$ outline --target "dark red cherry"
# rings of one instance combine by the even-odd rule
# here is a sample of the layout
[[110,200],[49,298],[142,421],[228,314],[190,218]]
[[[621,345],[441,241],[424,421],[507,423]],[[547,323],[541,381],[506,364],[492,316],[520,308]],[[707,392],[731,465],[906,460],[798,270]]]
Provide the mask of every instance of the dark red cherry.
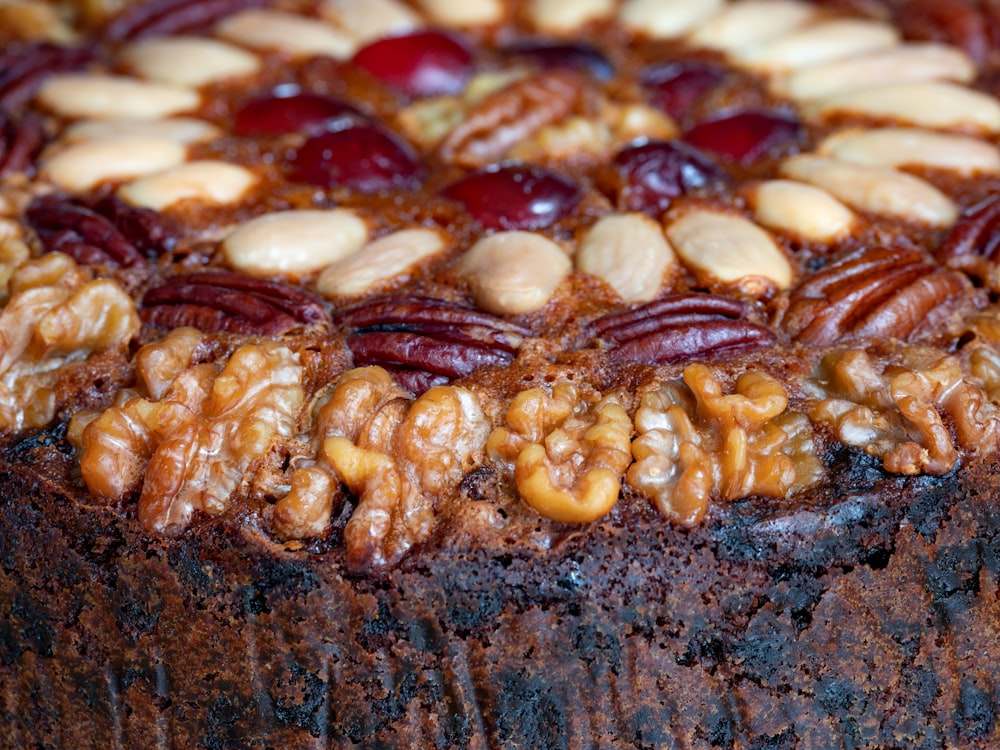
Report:
[[461,92],[470,73],[472,55],[469,49],[453,36],[439,31],[419,31],[410,34],[380,39],[358,50],[353,59],[354,63],[388,85],[410,96],[421,97],[457,94]]
[[697,124],[683,135],[684,141],[703,150],[711,151],[729,161],[745,166],[749,166],[769,153],[802,138],[803,130],[797,118],[790,114],[771,111],[742,111],[715,117]]
[[234,117],[234,133],[239,136],[270,136],[293,132],[317,133],[326,130],[341,129],[350,124],[364,121],[364,115],[351,105],[339,99],[315,93],[294,93],[286,96],[279,93],[260,97],[250,101],[237,111]]
[[522,40],[505,47],[503,51],[512,58],[525,60],[542,69],[570,69],[591,75],[594,79],[603,81],[611,79],[615,74],[615,67],[607,57],[597,48],[584,42],[552,42],[536,40]]
[[674,199],[693,190],[721,186],[728,182],[728,176],[713,160],[690,145],[677,141],[651,141],[629,146],[618,153],[599,181],[602,187],[623,209],[658,214],[666,210]]
[[445,188],[442,193],[445,197],[461,202],[477,222],[488,228],[508,230],[535,230],[551,225],[572,211],[580,200],[580,191],[576,184],[565,176],[540,167],[516,165],[492,167],[470,174]]
[[368,124],[337,131],[325,132],[310,138],[297,152],[291,160],[291,177],[295,180],[325,187],[349,187],[362,192],[374,192],[385,190],[418,188],[423,178],[424,169],[413,149],[406,142],[377,126]]
[[682,119],[693,106],[711,89],[721,83],[725,75],[724,69],[712,63],[694,60],[684,60],[650,65],[643,69],[640,78],[642,84],[650,93],[650,102],[675,119]]

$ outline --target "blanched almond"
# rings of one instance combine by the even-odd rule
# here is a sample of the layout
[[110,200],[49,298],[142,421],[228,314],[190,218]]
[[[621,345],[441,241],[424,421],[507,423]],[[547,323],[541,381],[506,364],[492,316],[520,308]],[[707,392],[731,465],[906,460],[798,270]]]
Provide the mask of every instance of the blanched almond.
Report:
[[807,240],[829,242],[848,235],[856,219],[852,211],[826,191],[805,183],[788,180],[771,180],[758,185],[752,196],[756,221],[767,227],[799,236]]
[[120,60],[139,77],[170,84],[196,87],[235,76],[252,75],[260,69],[260,61],[257,56],[243,49],[221,41],[199,37],[176,36],[148,39],[131,44],[120,53]]
[[131,178],[156,172],[182,163],[186,159],[187,150],[185,146],[166,139],[133,136],[119,138],[85,141],[66,147],[43,160],[41,175],[69,192],[85,191],[104,181]]
[[96,120],[83,120],[72,124],[62,133],[62,141],[68,143],[105,138],[120,138],[137,136],[169,140],[185,144],[205,142],[219,137],[222,133],[216,126],[208,122],[193,118],[178,117],[166,119],[148,119],[120,118]]
[[195,90],[121,76],[85,73],[68,73],[51,76],[42,86],[36,98],[46,108],[58,115],[70,118],[140,118],[149,119],[166,117],[196,108],[200,102],[200,96]]
[[459,272],[468,282],[477,305],[484,311],[502,315],[533,312],[545,306],[558,286],[572,271],[572,262],[559,245],[542,235],[524,231],[506,231],[487,236],[476,242],[463,256],[459,265]]
[[368,224],[349,209],[338,208],[330,210],[295,210],[272,213],[255,218],[236,229],[222,243],[223,254],[231,267],[252,275],[268,276],[276,274],[301,275],[317,271],[361,249],[368,237]]
[[668,38],[682,35],[697,27],[725,7],[725,0],[626,0],[619,9],[618,17],[623,26],[634,33],[656,38]]
[[894,47],[899,43],[900,36],[897,28],[881,22],[859,19],[835,19],[797,29],[772,39],[740,49],[734,53],[735,59],[741,64],[765,71],[780,72],[842,59],[872,51]]
[[846,92],[823,99],[803,108],[806,115],[815,118],[825,118],[843,114],[861,115],[879,119],[891,119],[903,123],[930,128],[950,128],[992,133],[1000,132],[1000,103],[992,96],[954,84],[943,82],[924,81],[892,84]]
[[148,175],[123,186],[118,192],[123,199],[134,205],[161,210],[181,200],[190,199],[213,204],[227,204],[237,202],[256,180],[253,173],[241,166],[220,161],[205,160],[185,163],[169,169]]
[[660,224],[647,216],[635,213],[608,216],[601,219],[590,228],[580,245],[576,257],[577,269],[603,279],[627,302],[645,302],[657,297],[667,272],[678,263],[676,255],[664,236]]
[[505,7],[502,0],[417,0],[418,4],[433,22],[450,27],[462,27],[482,25],[493,25],[501,22],[505,16]]
[[319,20],[277,10],[261,9],[251,9],[226,17],[216,27],[216,33],[224,39],[253,49],[277,50],[301,56],[324,55],[339,59],[346,59],[352,55],[358,45],[353,38]]
[[324,0],[319,6],[320,16],[329,23],[353,37],[360,45],[388,36],[400,35],[421,27],[423,23],[422,18],[401,0],[365,0],[361,3],[354,0]]
[[810,183],[824,189],[845,203],[861,211],[934,226],[948,227],[957,219],[957,208],[951,200],[929,183],[916,177],[889,168],[863,166],[812,155],[803,155],[787,159],[779,169],[784,176]]
[[615,6],[614,0],[532,0],[527,9],[529,19],[536,29],[543,32],[556,34],[572,32],[593,21],[605,19],[613,13]]
[[729,5],[718,14],[701,25],[690,34],[689,41],[696,45],[727,51],[733,51],[786,34],[802,26],[816,15],[816,6],[797,0],[746,0]]
[[952,46],[934,43],[906,43],[899,46],[796,70],[783,77],[779,76],[771,84],[778,93],[801,101],[812,100],[874,86],[917,81],[944,80],[967,83],[976,77],[976,66],[964,52]]
[[428,259],[439,254],[447,247],[449,240],[442,232],[430,229],[417,228],[397,231],[368,243],[358,252],[335,262],[323,270],[316,282],[317,291],[324,296],[330,298],[353,296],[363,294],[381,284],[403,276]]
[[963,175],[1000,173],[1000,151],[994,144],[970,137],[911,128],[883,128],[874,130],[853,129],[839,132],[825,139],[816,152],[839,160],[867,166],[900,167],[916,165],[953,171]]
[[721,282],[739,282],[751,293],[758,289],[755,279],[767,279],[781,290],[791,285],[793,274],[789,261],[768,233],[744,217],[715,211],[698,209],[684,215],[668,225],[666,233],[684,264]]

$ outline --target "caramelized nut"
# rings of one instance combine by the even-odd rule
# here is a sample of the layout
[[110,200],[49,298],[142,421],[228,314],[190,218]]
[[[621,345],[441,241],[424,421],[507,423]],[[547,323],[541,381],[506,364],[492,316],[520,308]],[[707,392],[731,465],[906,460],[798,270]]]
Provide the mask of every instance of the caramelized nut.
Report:
[[946,45],[931,43],[906,43],[896,47],[841,59],[792,71],[772,81],[772,86],[778,93],[800,101],[809,101],[883,85],[921,81],[951,81],[969,84],[976,76],[975,64],[959,49]]
[[183,163],[187,153],[187,147],[172,140],[139,136],[84,141],[67,147],[42,160],[41,175],[69,192],[84,192],[105,181],[125,179],[153,173]]
[[75,143],[81,141],[138,137],[173,141],[183,144],[190,144],[210,141],[221,135],[221,131],[215,126],[203,120],[183,117],[165,119],[149,119],[119,118],[78,121],[70,125],[62,134],[61,141],[65,143]]
[[256,181],[255,175],[246,168],[225,162],[205,160],[185,163],[175,167],[152,173],[133,181],[119,189],[118,194],[130,204],[158,210],[162,210],[181,200],[195,200],[203,203],[228,204],[237,202]]
[[319,7],[319,13],[324,20],[341,29],[351,36],[361,45],[386,37],[401,35],[419,28],[423,24],[420,16],[400,0],[367,0],[360,2],[353,0],[323,0]]
[[789,261],[767,232],[741,216],[709,210],[694,210],[680,217],[667,226],[667,236],[685,265],[723,283],[736,282],[752,293],[760,285],[756,280],[763,279],[782,290],[791,284],[793,275]]
[[824,190],[804,183],[787,180],[769,180],[758,185],[752,195],[755,220],[765,226],[778,231],[784,231],[811,241],[832,242],[845,237],[851,230],[856,220],[852,211]]
[[693,30],[687,39],[694,45],[725,51],[735,52],[742,48],[761,43],[800,28],[816,15],[815,6],[797,0],[744,0],[738,3],[731,4]]
[[807,105],[803,111],[812,118],[823,119],[844,115],[862,116],[878,119],[894,120],[900,123],[929,128],[954,129],[994,134],[1000,131],[1000,103],[992,96],[948,82],[918,81],[875,86],[832,95]]
[[223,19],[216,27],[216,34],[228,41],[254,49],[275,50],[302,56],[325,55],[339,59],[350,58],[357,46],[354,39],[317,19],[272,9],[249,9]]
[[697,2],[688,2],[688,0],[625,0],[618,10],[618,18],[621,24],[631,32],[657,38],[666,38],[680,36],[695,28],[721,10],[725,4],[725,0],[701,0]]
[[811,155],[801,155],[786,160],[780,167],[781,175],[809,183],[821,188],[858,210],[941,228],[950,226],[957,220],[957,208],[951,200],[931,184],[917,177],[888,168],[864,166]]
[[753,68],[772,73],[797,69],[893,47],[899,44],[900,36],[898,30],[888,24],[872,20],[844,18],[825,21],[794,29],[787,33],[741,49],[734,54],[738,62]]
[[603,279],[627,302],[646,302],[657,296],[667,275],[677,264],[676,255],[664,236],[661,226],[655,221],[643,214],[624,214],[604,217],[591,227],[580,244],[576,257],[577,269]]
[[68,118],[135,118],[152,119],[166,117],[195,109],[200,103],[200,95],[192,89],[139,80],[132,78],[91,73],[69,73],[50,77],[42,86],[37,96],[38,101],[45,107],[56,114]]
[[238,47],[216,40],[198,37],[177,36],[156,38],[136,42],[123,49],[120,55],[121,62],[138,76],[150,80],[181,86],[197,87],[236,76],[252,75],[260,69],[260,60],[254,55]]
[[238,228],[225,239],[222,245],[223,254],[231,267],[252,275],[267,276],[278,274],[298,275],[312,273],[360,250],[368,238],[368,227],[366,222],[350,210],[337,208],[330,210],[307,210],[278,212],[264,215],[251,220]]
[[538,31],[551,34],[571,34],[590,22],[606,19],[614,12],[614,0],[531,0],[527,10],[529,20]]
[[499,24],[504,18],[506,11],[502,0],[464,0],[460,3],[453,0],[417,0],[417,4],[430,18],[435,23],[450,27],[461,27]]
[[496,232],[479,240],[465,254],[460,263],[459,272],[468,282],[477,305],[485,311],[500,315],[532,312],[545,306],[558,286],[572,271],[572,263],[560,246],[541,235],[523,231]]
[[850,129],[829,136],[817,147],[817,153],[842,161],[868,166],[892,167],[919,166],[953,171],[963,176],[1000,173],[1000,151],[994,144],[978,139],[959,135],[939,133],[915,128],[883,128],[871,130]]
[[442,253],[451,242],[442,231],[418,228],[397,231],[369,243],[356,253],[343,258],[326,267],[316,281],[316,290],[327,298],[347,297],[363,294],[387,282],[398,279],[429,259]]

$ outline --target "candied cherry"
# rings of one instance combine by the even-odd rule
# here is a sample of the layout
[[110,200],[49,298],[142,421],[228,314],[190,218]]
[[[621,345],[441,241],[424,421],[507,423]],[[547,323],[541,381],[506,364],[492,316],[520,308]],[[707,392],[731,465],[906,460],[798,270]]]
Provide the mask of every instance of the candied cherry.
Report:
[[682,60],[650,65],[643,69],[640,75],[641,84],[650,92],[650,102],[675,119],[682,119],[695,104],[711,89],[721,83],[725,76],[725,71],[717,65],[708,62],[693,60]]
[[510,57],[525,60],[542,69],[570,69],[589,74],[596,80],[603,81],[611,79],[615,74],[615,67],[611,62],[597,47],[581,42],[553,42],[534,40],[521,40],[505,47],[503,51]]
[[618,153],[600,181],[605,191],[618,200],[619,206],[629,211],[641,211],[657,215],[667,209],[674,199],[693,190],[725,184],[729,177],[712,159],[695,148],[680,141],[648,141],[627,146]]
[[682,139],[687,143],[703,150],[709,151],[727,160],[747,167],[773,151],[802,138],[803,129],[797,118],[790,114],[772,111],[746,110],[714,117],[699,123],[685,133]]
[[461,93],[470,74],[472,55],[469,49],[454,36],[438,31],[426,30],[398,36],[384,38],[371,43],[357,51],[353,58],[353,63],[390,86],[410,96],[419,97],[450,95]]
[[524,165],[502,165],[490,167],[468,175],[441,190],[444,196],[462,203],[475,220],[487,228],[510,230],[537,230],[551,225],[571,212],[580,200],[580,191],[576,184],[565,176],[540,167]]
[[310,138],[291,159],[291,176],[294,180],[325,187],[348,187],[366,193],[384,190],[418,188],[423,178],[424,168],[415,152],[405,141],[373,124],[365,124],[345,129],[321,133]]
[[349,124],[364,121],[364,115],[353,106],[342,100],[325,95],[305,92],[285,93],[280,91],[250,100],[235,113],[233,126],[235,134],[242,137],[255,136],[270,136],[293,132],[317,133],[326,130],[340,129]]

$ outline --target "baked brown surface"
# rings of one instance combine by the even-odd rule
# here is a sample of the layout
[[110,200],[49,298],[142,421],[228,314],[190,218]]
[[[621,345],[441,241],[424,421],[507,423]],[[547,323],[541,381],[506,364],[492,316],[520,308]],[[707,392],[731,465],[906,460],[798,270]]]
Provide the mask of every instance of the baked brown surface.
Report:
[[[981,3],[621,2],[285,2],[160,0],[118,8],[98,2],[57,10],[27,2],[8,12],[0,85],[0,488],[0,747],[992,748],[1000,744],[997,458],[1000,453],[1000,288],[995,13]],[[438,71],[422,78],[397,60],[431,50]]]

